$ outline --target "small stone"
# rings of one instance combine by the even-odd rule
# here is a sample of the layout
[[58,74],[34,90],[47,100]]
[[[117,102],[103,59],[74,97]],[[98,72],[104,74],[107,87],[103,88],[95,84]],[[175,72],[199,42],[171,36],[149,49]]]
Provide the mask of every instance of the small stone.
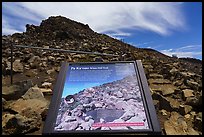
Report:
[[190,114],[186,114],[184,117],[187,119],[188,119],[192,116]]
[[20,59],[16,60],[13,62],[13,71],[16,72],[23,72],[23,64],[22,64]]
[[37,74],[37,69],[32,69],[25,72],[25,74],[26,76],[31,77],[35,77],[38,73]]
[[41,92],[45,95],[53,94],[52,91],[52,89],[40,88],[39,88]]
[[95,57],[94,60],[94,62],[103,62],[103,58],[101,57]]
[[49,49],[49,46],[45,46],[42,48]]
[[183,97],[185,98],[194,96],[193,93],[194,91],[189,89],[185,89],[184,91],[183,89]]
[[49,69],[51,70],[47,70],[47,74],[51,74],[51,73],[55,72],[55,69]]
[[149,78],[157,79],[162,78],[163,78],[163,76],[159,74],[155,73],[151,73],[149,76]]
[[196,112],[195,111],[191,111],[190,113],[194,118],[196,116]]
[[40,61],[40,57],[38,56],[34,56],[32,57],[27,61],[30,63],[32,63]]
[[52,84],[53,83],[45,82],[42,84],[43,89],[44,88],[51,88]]
[[119,98],[122,98],[123,97],[123,93],[122,93],[119,91],[114,94]]
[[163,116],[166,116],[167,115],[167,111],[163,109],[160,111]]
[[95,106],[97,108],[102,108],[103,105],[100,103],[96,103]]
[[35,56],[31,57],[28,61],[30,63],[30,67],[33,68],[38,68],[40,64],[41,59],[40,58],[39,56]]

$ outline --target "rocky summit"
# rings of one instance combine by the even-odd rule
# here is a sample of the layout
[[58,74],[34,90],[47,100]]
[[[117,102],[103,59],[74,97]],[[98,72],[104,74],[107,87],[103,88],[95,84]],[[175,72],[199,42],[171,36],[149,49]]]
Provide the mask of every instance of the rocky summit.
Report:
[[[60,68],[61,62],[95,62],[124,61],[141,60],[144,68],[158,117],[162,130],[162,134],[167,135],[202,135],[202,61],[196,59],[169,57],[153,49],[137,48],[124,42],[93,31],[89,26],[61,16],[53,16],[43,20],[39,26],[31,25],[27,24],[25,32],[6,36],[2,36],[2,134],[6,135],[11,134],[24,134],[28,135],[35,134],[42,134],[43,125],[47,115],[47,112],[52,95],[52,91]],[[10,84],[11,58],[10,53],[12,44],[38,47],[42,47],[47,49],[51,48],[102,53],[118,55],[119,56],[105,56],[93,54],[85,54],[61,52],[37,49],[19,48],[15,47],[13,50],[13,85]],[[137,118],[135,113],[126,114],[130,112],[116,107],[123,107],[127,102],[122,101],[109,107],[117,108],[117,119],[127,121],[133,118]],[[76,121],[70,128],[89,128],[91,122],[95,122],[89,117],[84,117],[80,127]],[[113,98],[122,99],[125,93],[117,91]],[[94,104],[96,108],[101,108],[96,111],[103,111],[104,104],[100,102]],[[91,115],[98,112],[91,110],[86,115]],[[73,117],[64,117],[67,118],[73,120]],[[111,118],[107,119],[105,118],[102,120],[111,120]],[[100,90],[104,87],[101,87],[97,90]],[[83,101],[89,101],[87,99]]]

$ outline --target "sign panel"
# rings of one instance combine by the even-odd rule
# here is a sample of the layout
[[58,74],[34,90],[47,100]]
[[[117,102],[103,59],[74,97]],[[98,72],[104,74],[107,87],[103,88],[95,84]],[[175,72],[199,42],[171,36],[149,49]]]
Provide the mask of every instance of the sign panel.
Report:
[[[121,62],[99,63],[64,63],[60,71],[52,100],[50,106],[50,108],[43,133],[53,133],[57,134],[74,133],[125,133],[130,132],[143,133],[154,132],[154,127],[151,118],[144,90],[141,81],[141,76],[138,70],[138,64],[133,61],[128,62]],[[154,111],[150,113],[155,113],[155,109]]]

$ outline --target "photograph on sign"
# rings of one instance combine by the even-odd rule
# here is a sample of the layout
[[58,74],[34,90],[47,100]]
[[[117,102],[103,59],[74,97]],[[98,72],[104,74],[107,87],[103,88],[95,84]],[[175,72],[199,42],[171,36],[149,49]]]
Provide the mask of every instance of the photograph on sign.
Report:
[[131,130],[140,129],[145,130],[150,128],[144,104],[144,100],[143,100],[134,63],[130,63],[116,63],[76,64],[69,64],[66,73],[65,81],[60,102],[57,110],[57,114],[54,127],[54,131],[67,131],[90,130]]

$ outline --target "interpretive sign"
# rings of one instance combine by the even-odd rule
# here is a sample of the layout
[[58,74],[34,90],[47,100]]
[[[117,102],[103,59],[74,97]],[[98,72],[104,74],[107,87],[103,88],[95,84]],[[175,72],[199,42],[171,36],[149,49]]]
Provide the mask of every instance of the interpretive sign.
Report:
[[160,128],[152,100],[147,83],[147,82],[142,65],[140,61],[129,61],[125,62],[91,63],[63,63],[57,79],[45,124],[43,134],[57,134],[80,133],[133,133],[160,134]]

